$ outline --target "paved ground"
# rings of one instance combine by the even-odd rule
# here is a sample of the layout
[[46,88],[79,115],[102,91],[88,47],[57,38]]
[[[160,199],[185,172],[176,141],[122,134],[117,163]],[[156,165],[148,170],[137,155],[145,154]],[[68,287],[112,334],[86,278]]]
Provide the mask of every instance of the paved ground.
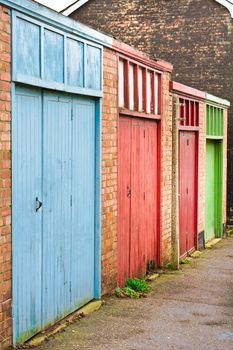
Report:
[[153,285],[153,291],[148,298],[141,300],[120,300],[112,298],[106,300],[106,305],[99,311],[87,317],[68,327],[65,332],[58,335],[38,348],[36,350],[79,350],[83,349],[92,350],[168,350],[173,349],[184,350],[233,350],[233,237],[219,243],[214,249],[206,251],[201,258],[195,260],[191,267],[186,265],[181,272],[160,277]]

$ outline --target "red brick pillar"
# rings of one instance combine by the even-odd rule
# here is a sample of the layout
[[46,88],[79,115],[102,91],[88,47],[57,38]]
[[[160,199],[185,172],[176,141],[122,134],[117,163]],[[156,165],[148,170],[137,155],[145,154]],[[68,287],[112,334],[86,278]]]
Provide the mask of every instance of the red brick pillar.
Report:
[[0,8],[0,349],[7,347],[12,343],[12,335],[11,302],[11,217],[11,30],[9,10],[1,5]]

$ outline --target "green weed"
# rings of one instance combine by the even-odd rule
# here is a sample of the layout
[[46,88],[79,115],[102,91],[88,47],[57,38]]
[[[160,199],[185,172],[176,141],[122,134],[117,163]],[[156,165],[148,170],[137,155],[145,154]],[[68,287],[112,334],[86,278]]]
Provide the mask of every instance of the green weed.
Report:
[[145,280],[146,279],[133,279],[131,278],[127,280],[126,285],[124,288],[119,288],[119,287],[115,289],[115,296],[119,298],[124,298],[126,297],[131,298],[138,299],[144,296],[150,291],[150,288]]

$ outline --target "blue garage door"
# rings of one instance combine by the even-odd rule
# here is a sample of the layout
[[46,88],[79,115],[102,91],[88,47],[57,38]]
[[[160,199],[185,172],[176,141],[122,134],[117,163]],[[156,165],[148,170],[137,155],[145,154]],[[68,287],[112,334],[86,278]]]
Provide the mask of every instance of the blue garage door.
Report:
[[17,87],[15,95],[15,109],[13,115],[13,226],[13,306],[14,344],[24,341],[42,329],[60,319],[94,298],[95,262],[95,174],[96,165],[95,158],[95,101],[90,98],[80,98],[62,94],[49,93],[44,91]]

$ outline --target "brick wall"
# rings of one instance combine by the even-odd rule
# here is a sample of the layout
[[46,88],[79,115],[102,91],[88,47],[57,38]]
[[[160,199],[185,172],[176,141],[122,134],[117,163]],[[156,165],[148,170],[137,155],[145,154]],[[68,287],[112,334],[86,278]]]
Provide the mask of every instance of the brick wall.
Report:
[[206,106],[205,102],[200,101],[199,106],[199,137],[198,160],[198,233],[200,233],[204,231],[205,223],[205,180],[206,158]]
[[163,75],[163,113],[161,123],[161,182],[162,180],[161,189],[161,230],[162,236],[161,249],[162,253],[161,260],[163,266],[171,260],[171,237],[172,211],[171,213],[172,205],[172,96],[169,91],[171,76],[168,72]]
[[10,85],[11,77],[11,64],[10,21],[9,10],[2,6],[0,6],[0,349],[4,348],[10,345],[12,332],[11,325],[11,83]]
[[111,291],[116,287],[117,279],[117,134],[118,112],[117,91],[118,87],[117,82],[117,60],[116,53],[109,49],[104,49],[103,60],[103,90],[104,92],[102,106],[102,191],[102,293],[105,294]]
[[233,21],[227,9],[214,0],[149,0],[145,1],[137,0],[126,1],[122,0],[90,0],[71,16],[97,29],[104,31],[125,42],[149,54],[152,58],[159,57],[173,63],[174,67],[173,76],[174,80],[227,99],[231,100],[231,107],[229,111],[228,150],[228,217],[231,213],[233,224],[233,88],[232,62],[233,58]]

